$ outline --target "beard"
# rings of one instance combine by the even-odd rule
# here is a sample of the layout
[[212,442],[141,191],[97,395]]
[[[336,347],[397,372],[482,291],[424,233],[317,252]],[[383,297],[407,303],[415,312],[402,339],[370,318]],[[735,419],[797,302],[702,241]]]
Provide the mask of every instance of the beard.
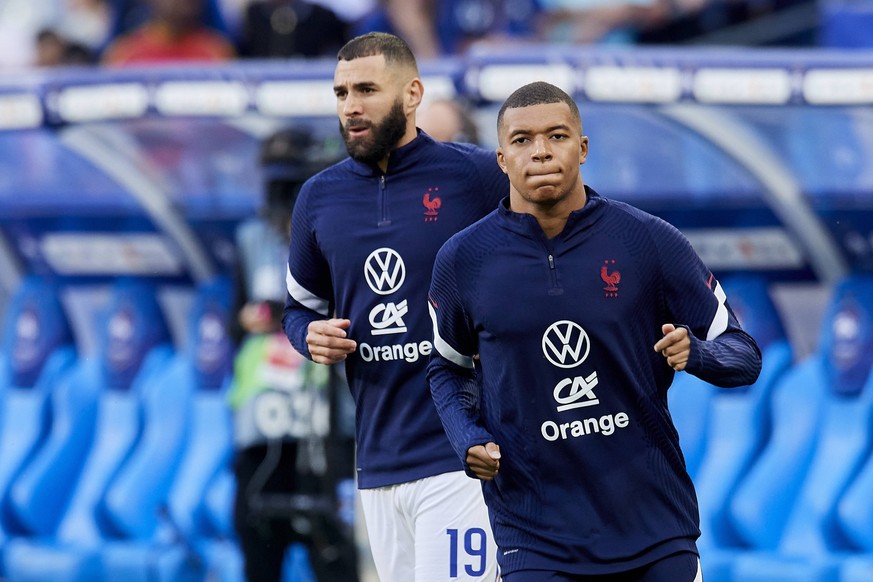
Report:
[[[350,156],[361,163],[376,164],[387,157],[390,152],[406,132],[407,119],[403,111],[402,102],[398,99],[383,120],[377,124],[370,122],[358,120],[348,120],[344,126],[340,121],[340,130]],[[351,127],[369,127],[371,131],[368,136],[360,138],[353,138],[348,134]]]

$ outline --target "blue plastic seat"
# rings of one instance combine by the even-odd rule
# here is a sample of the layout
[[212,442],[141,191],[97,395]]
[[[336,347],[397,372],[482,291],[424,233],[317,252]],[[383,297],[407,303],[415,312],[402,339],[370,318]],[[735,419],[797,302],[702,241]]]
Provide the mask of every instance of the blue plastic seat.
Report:
[[[64,311],[60,303],[58,286],[35,276],[22,281],[8,305],[2,339],[3,350],[0,354],[0,546],[8,536],[27,534],[27,528],[10,509],[7,494],[10,484],[15,481],[27,461],[42,444],[50,422],[48,405],[52,389],[70,369],[76,357],[71,334]],[[0,560],[0,578],[5,574]]]
[[[38,531],[36,536],[11,539],[4,553],[9,581],[68,580],[97,581],[103,579],[99,548],[109,539],[122,536],[135,520],[126,520],[117,510],[118,503],[149,503],[149,498],[114,497],[113,480],[144,434],[148,414],[155,414],[154,405],[162,387],[154,382],[166,368],[174,350],[152,287],[136,280],[121,280],[114,285],[108,311],[98,324],[103,333],[96,357],[82,357],[68,379],[60,386],[53,400],[56,417],[65,421],[53,423],[51,435],[11,490],[11,501],[20,517],[35,521],[44,506],[50,506],[60,514],[57,527]],[[174,415],[172,408],[158,411],[162,417]]]
[[[859,549],[859,553],[846,559],[841,569],[840,582],[864,582],[873,579],[873,451],[871,451],[863,467],[840,499],[837,508],[839,527],[853,545]],[[873,433],[873,423],[868,428]]]
[[[233,350],[226,332],[232,294],[230,283],[224,279],[217,279],[199,286],[188,316],[185,347],[176,354],[158,382],[188,396],[190,411],[183,435],[173,434],[172,441],[178,445],[178,457],[171,461],[176,468],[166,490],[161,492],[164,500],[160,520],[155,514],[142,515],[140,521],[149,526],[124,540],[110,542],[103,549],[104,569],[108,580],[141,580],[174,582],[178,580],[201,579],[206,575],[208,560],[203,546],[205,542],[219,536],[210,516],[208,504],[208,491],[230,461],[232,450],[230,411],[226,401],[226,393],[230,380]],[[131,486],[140,471],[130,471]],[[118,504],[118,512],[122,512],[124,504]]]
[[769,437],[770,427],[770,402],[773,387],[792,363],[792,350],[785,333],[781,319],[769,294],[768,283],[763,277],[737,276],[721,281],[733,310],[746,331],[755,338],[762,352],[762,370],[757,382],[751,386],[732,389],[714,389],[706,431],[706,447],[695,481],[698,497],[702,535],[698,543],[702,565],[708,581],[729,580],[731,564],[737,550],[745,546],[730,520],[730,502],[739,482],[759,455]]
[[737,557],[733,572],[734,580],[746,582],[836,581],[841,562],[855,549],[838,525],[837,506],[844,491],[858,474],[870,450],[873,424],[873,378],[870,373],[873,354],[873,276],[856,275],[848,278],[838,286],[824,318],[820,347],[814,355],[788,373],[775,389],[773,438],[734,498],[732,508],[737,530],[754,549]]

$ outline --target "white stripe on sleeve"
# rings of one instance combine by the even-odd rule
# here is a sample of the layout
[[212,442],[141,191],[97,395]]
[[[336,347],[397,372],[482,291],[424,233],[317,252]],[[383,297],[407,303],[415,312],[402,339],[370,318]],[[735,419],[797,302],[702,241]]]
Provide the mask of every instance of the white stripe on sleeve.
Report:
[[296,301],[302,305],[326,317],[329,317],[329,301],[321,298],[309,291],[297,282],[291,273],[289,266],[286,266],[286,284],[289,295]]
[[434,339],[434,346],[441,356],[459,366],[470,369],[474,369],[474,363],[472,357],[465,356],[458,352],[453,348],[441,337],[439,333],[436,313],[432,305],[428,301],[428,308],[433,323]]
[[726,305],[726,295],[719,282],[717,281],[713,292],[719,303],[712,322],[707,333],[706,340],[709,341],[714,339],[721,335],[727,329],[728,321],[728,313]]

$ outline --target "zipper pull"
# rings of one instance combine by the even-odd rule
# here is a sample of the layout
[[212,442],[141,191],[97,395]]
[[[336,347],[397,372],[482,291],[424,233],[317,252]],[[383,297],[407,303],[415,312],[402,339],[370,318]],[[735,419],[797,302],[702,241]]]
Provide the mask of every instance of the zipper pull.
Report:
[[549,254],[548,257],[548,261],[550,269],[553,270],[555,269],[555,264],[554,259],[552,254]]

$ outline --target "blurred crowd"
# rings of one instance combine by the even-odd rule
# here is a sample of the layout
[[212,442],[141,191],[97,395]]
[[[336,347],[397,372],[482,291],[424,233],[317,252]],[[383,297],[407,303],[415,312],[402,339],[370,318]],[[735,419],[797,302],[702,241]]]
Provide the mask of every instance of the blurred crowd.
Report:
[[155,62],[249,58],[334,57],[338,48],[353,36],[374,30],[393,32],[406,39],[420,60],[461,53],[483,46],[528,43],[613,44],[675,44],[702,43],[792,46],[814,44],[815,0],[38,0],[0,0],[0,69],[72,65],[96,65],[117,66]]

